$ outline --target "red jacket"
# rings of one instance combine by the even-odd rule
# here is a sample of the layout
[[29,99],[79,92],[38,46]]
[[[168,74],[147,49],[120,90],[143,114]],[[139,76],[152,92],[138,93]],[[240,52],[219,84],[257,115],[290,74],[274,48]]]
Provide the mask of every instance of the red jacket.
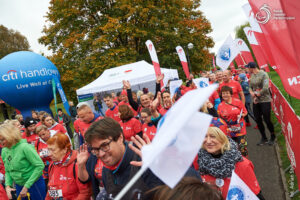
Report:
[[48,146],[42,139],[40,139],[36,141],[35,147],[36,149],[38,154],[44,163],[45,165],[45,167],[43,171],[43,177],[44,179],[48,179],[49,178],[48,171],[49,166],[52,161],[49,155]]
[[67,132],[64,126],[58,123],[56,123],[50,128],[49,129],[49,130],[56,131],[56,134],[58,132],[63,133],[67,133]]
[[34,144],[38,141],[36,140],[39,140],[39,136],[36,134],[32,134],[29,136],[26,135],[26,131],[22,133],[22,138],[27,140],[28,143],[33,145],[34,146],[36,145]]
[[49,168],[49,177],[48,190],[47,194],[46,199],[47,200],[62,198],[66,200],[89,200],[91,196],[91,187],[90,183],[86,184],[82,184],[78,179],[78,167],[75,161],[77,156],[77,151],[72,151],[71,157],[61,164],[56,164],[58,165],[51,164]]
[[118,122],[122,121],[121,120],[118,113],[118,106],[116,105],[111,109],[112,108],[108,108],[105,114],[106,116],[111,118],[117,121]]
[[149,138],[151,142],[152,140],[153,139],[155,135],[157,130],[155,126],[152,124],[149,125],[148,123],[144,123],[142,126],[143,135],[144,134],[146,134]]
[[220,103],[218,107],[218,111],[219,117],[223,119],[226,122],[231,134],[231,137],[235,137],[239,136],[246,135],[246,128],[244,118],[242,116],[238,124],[237,120],[241,112],[241,110],[243,110],[242,113],[246,115],[247,111],[243,103],[238,99],[232,98],[232,100],[231,104],[228,104],[224,102],[224,101]]
[[7,196],[6,192],[3,186],[2,185],[1,183],[0,186],[0,199],[3,200],[9,200]]
[[125,140],[130,141],[131,141],[131,137],[136,135],[137,134],[142,131],[142,125],[140,121],[135,118],[131,118],[131,119],[125,122],[121,121],[120,123],[121,127],[123,130],[123,135],[124,133]]
[[[243,156],[243,161],[239,162],[236,163],[235,168],[235,172],[245,183],[250,188],[253,193],[257,195],[261,190],[257,180],[254,172],[254,168],[252,162],[247,159],[244,157]],[[224,185],[218,188],[221,192],[224,199],[226,199],[227,194],[230,182],[231,177],[229,177],[223,179],[224,183]],[[213,185],[217,185],[214,183],[216,182],[216,178],[210,175],[203,175],[201,176],[203,181]]]

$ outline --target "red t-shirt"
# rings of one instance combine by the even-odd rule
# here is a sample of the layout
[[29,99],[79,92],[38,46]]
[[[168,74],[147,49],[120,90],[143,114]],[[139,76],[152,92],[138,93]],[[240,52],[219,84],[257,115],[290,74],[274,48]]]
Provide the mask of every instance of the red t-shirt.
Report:
[[231,134],[231,137],[234,137],[241,136],[246,134],[246,128],[245,124],[244,117],[240,117],[242,118],[237,122],[241,112],[246,115],[247,111],[243,103],[238,99],[232,98],[232,100],[231,104],[228,104],[224,102],[224,101],[220,103],[218,107],[218,111],[219,117],[223,119],[227,124]]
[[239,94],[242,90],[243,91],[241,86],[239,82],[232,80],[231,80],[227,83],[226,84],[223,80],[222,84],[221,82],[218,89],[218,92],[221,96],[222,94],[220,92],[222,87],[224,86],[228,86],[232,88],[233,93],[232,97],[239,99],[240,99]]
[[125,140],[130,141],[131,141],[131,137],[136,135],[138,133],[142,131],[142,125],[140,121],[135,118],[132,118],[126,122],[122,122],[121,120],[120,124],[123,130],[124,135],[125,139]]
[[146,123],[145,122],[142,126],[143,135],[144,134],[146,134],[149,138],[151,142],[152,140],[153,139],[155,135],[157,130],[155,126],[153,125],[154,124],[150,125]]
[[[261,190],[259,184],[257,180],[254,171],[253,163],[244,157],[243,156],[243,161],[239,162],[236,163],[235,168],[235,172],[245,183],[251,190],[256,196]],[[220,179],[224,181],[223,183],[216,187],[221,191],[221,192],[224,199],[226,199],[229,187],[231,177],[227,177],[229,178]],[[210,175],[202,175],[201,177],[203,181],[208,183],[212,185],[216,185],[216,178]]]
[[209,101],[214,105],[216,99],[220,98],[218,92],[216,91],[215,90],[209,98]]
[[110,117],[118,122],[122,121],[121,120],[119,117],[118,110],[118,106],[116,105],[111,109],[112,108],[108,108],[105,114],[107,117]]

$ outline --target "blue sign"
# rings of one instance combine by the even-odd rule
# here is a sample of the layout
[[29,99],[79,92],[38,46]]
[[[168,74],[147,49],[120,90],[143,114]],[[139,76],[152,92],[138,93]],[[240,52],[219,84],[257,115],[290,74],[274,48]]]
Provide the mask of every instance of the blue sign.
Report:
[[200,81],[199,84],[200,89],[201,88],[208,87],[208,84],[204,81]]
[[227,199],[230,200],[245,200],[245,196],[241,188],[237,187],[235,187],[231,188],[228,192]]
[[220,49],[219,54],[220,52],[220,58],[225,61],[229,61],[231,56],[231,51],[229,46],[227,45],[223,45]]
[[51,113],[49,106],[53,98],[52,87],[52,77],[56,75],[59,79],[59,73],[55,65],[51,61],[44,57],[38,54],[32,52],[26,51],[20,51],[18,52],[12,53],[6,56],[0,60],[0,83],[1,87],[0,94],[0,99],[3,99],[5,102],[21,111],[21,112],[25,119],[27,116],[31,116],[31,110],[44,111]]

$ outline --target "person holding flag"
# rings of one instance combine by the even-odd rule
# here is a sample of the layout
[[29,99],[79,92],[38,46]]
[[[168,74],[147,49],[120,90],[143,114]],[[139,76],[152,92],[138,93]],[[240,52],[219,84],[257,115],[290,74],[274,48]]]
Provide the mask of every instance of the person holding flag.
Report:
[[200,173],[202,180],[218,187],[221,192],[224,199],[226,199],[230,182],[231,176],[234,169],[235,172],[247,185],[251,190],[260,200],[264,200],[261,190],[255,175],[252,162],[247,159],[241,155],[237,148],[237,144],[231,139],[226,136],[219,128],[215,127],[209,127],[202,146],[198,154],[199,173]]

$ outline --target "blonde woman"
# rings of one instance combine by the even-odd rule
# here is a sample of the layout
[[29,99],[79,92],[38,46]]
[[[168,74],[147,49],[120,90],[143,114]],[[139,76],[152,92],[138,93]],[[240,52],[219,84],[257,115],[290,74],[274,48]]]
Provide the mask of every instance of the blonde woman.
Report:
[[28,144],[25,140],[21,138],[20,130],[16,127],[10,124],[4,124],[0,126],[0,142],[3,147],[2,152],[2,158],[4,163],[5,169],[5,177],[6,191],[7,195],[11,200],[11,192],[15,190],[12,187],[14,182],[16,185],[16,191],[17,195],[22,197],[26,197],[29,192],[31,200],[37,200],[44,199],[46,195],[45,183],[42,177],[42,172],[44,168],[44,165],[41,159],[32,145]]
[[216,185],[221,192],[224,199],[226,199],[232,173],[233,169],[235,172],[248,186],[252,191],[252,192],[256,194],[259,199],[264,199],[261,192],[258,182],[255,176],[252,162],[247,159],[241,155],[237,148],[237,144],[233,140],[228,138],[219,128],[215,127],[209,127],[204,141],[201,149],[199,152],[198,157],[199,171],[202,178],[204,182],[207,182],[213,185]]

